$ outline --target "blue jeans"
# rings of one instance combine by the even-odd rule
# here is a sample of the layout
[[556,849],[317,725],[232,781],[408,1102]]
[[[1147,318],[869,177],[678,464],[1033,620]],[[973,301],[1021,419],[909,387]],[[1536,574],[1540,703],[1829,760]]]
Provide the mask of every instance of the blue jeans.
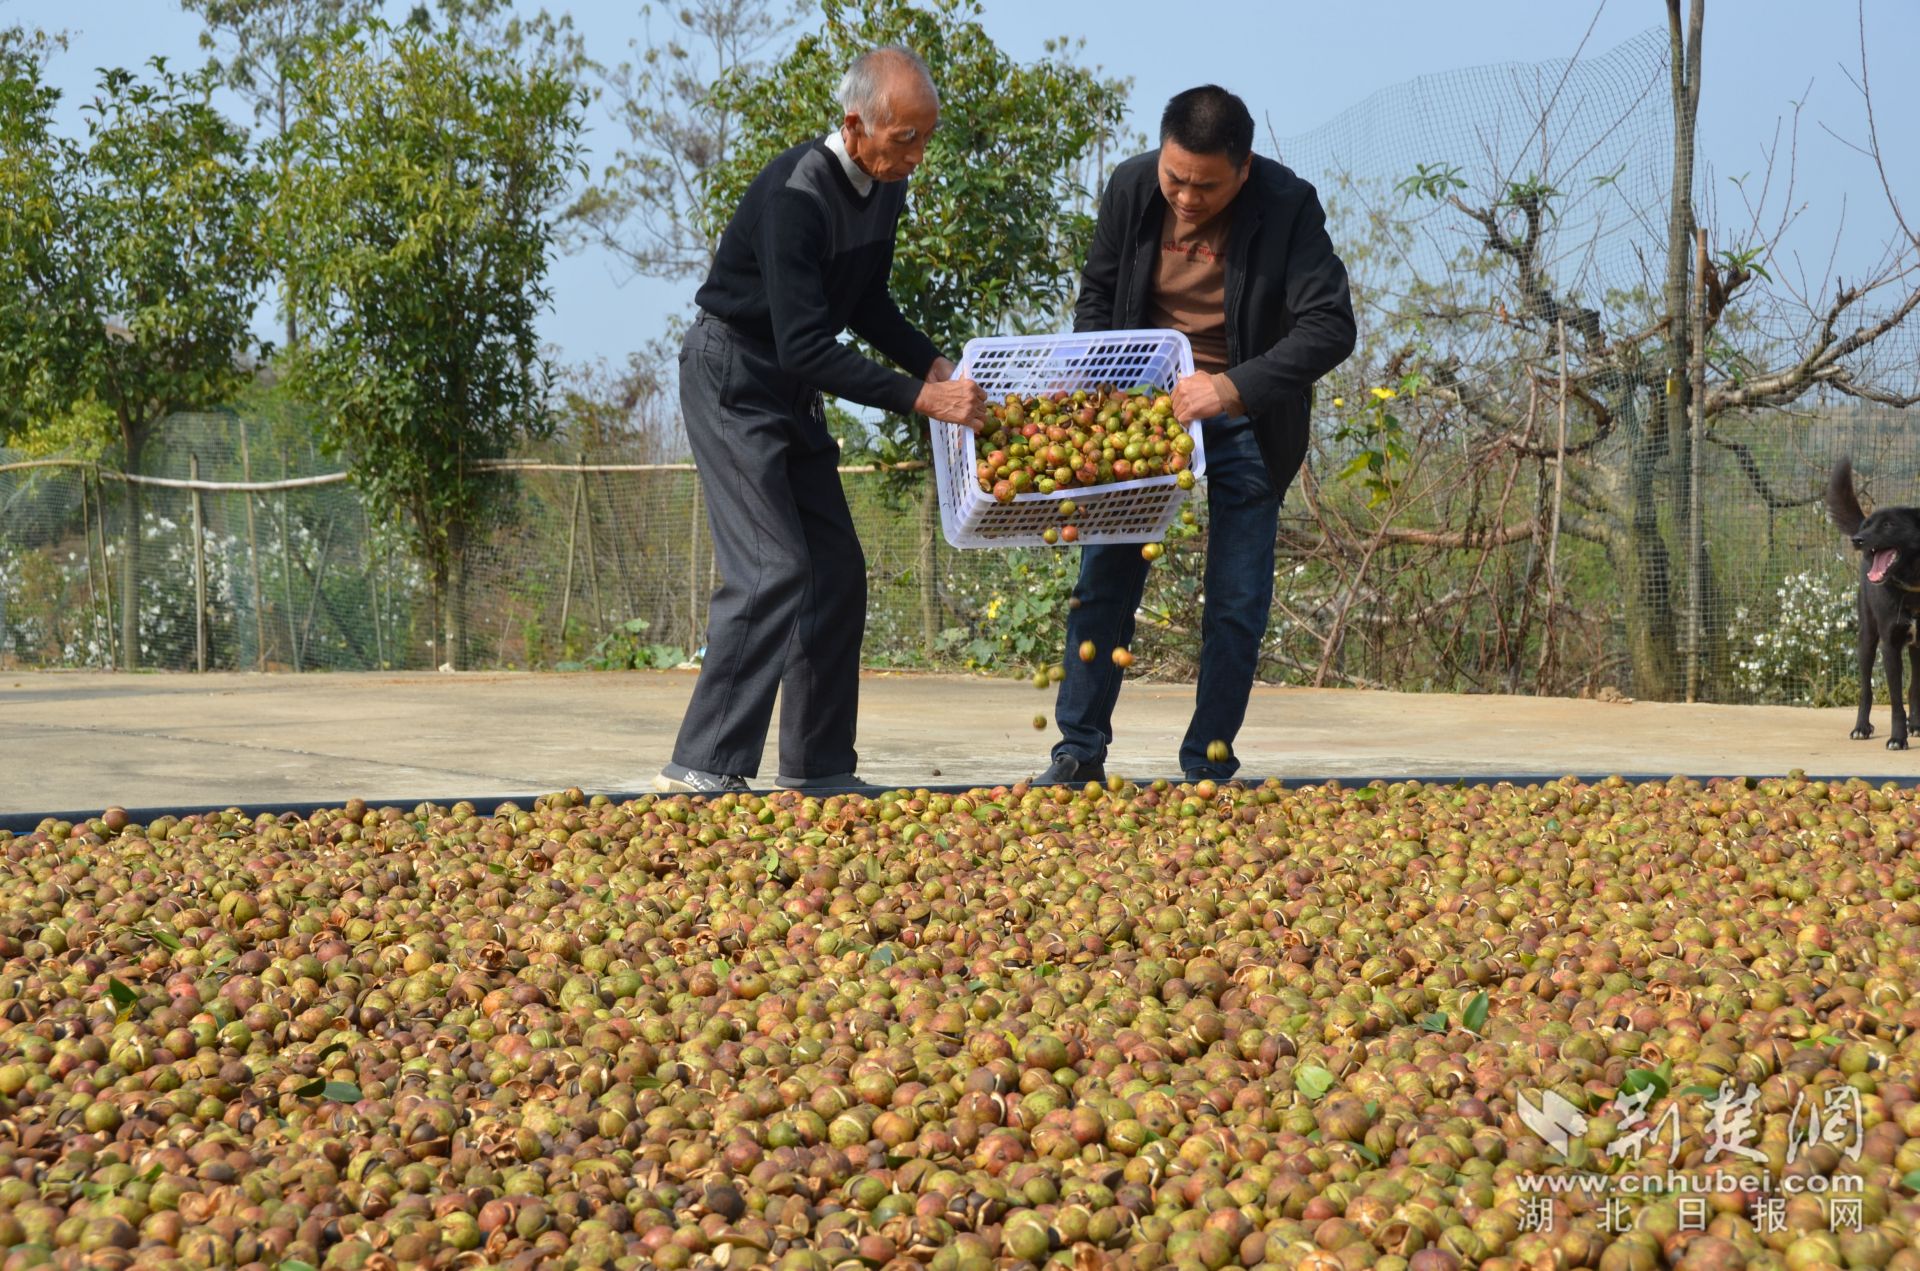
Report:
[[[1243,722],[1271,609],[1279,503],[1249,420],[1221,417],[1203,422],[1209,521],[1201,647],[1195,709],[1178,757],[1183,775],[1227,780],[1240,768],[1237,756],[1215,763],[1206,756],[1211,741],[1233,742]],[[1054,708],[1062,735],[1052,755],[1069,755],[1083,763],[1102,763],[1113,738],[1112,715],[1124,676],[1107,655],[1112,648],[1130,646],[1149,567],[1136,543],[1084,547],[1075,595],[1080,605],[1068,613],[1066,671]],[[1092,662],[1082,662],[1076,650],[1090,639],[1099,652]]]

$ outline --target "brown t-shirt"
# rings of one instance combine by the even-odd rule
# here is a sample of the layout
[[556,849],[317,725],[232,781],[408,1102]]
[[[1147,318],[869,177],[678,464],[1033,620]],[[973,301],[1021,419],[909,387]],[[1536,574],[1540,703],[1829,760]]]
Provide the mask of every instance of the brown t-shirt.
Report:
[[1154,326],[1181,331],[1189,338],[1196,370],[1218,374],[1229,368],[1225,307],[1226,255],[1231,216],[1227,211],[1200,225],[1184,224],[1170,208],[1166,211],[1147,315]]

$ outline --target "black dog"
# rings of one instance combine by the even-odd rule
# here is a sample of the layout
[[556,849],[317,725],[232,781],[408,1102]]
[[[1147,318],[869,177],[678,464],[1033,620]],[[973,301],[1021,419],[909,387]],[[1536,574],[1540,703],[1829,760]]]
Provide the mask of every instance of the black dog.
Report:
[[[1858,718],[1850,737],[1858,740],[1872,737],[1873,661],[1876,644],[1881,652],[1890,689],[1892,724],[1887,749],[1907,749],[1909,721],[1920,723],[1920,647],[1915,646],[1916,615],[1920,615],[1920,507],[1888,507],[1865,515],[1855,493],[1850,459],[1843,459],[1835,466],[1826,491],[1826,504],[1832,518],[1862,555],[1858,605],[1860,693]],[[1902,649],[1908,649],[1914,675],[1911,704],[1903,703]]]

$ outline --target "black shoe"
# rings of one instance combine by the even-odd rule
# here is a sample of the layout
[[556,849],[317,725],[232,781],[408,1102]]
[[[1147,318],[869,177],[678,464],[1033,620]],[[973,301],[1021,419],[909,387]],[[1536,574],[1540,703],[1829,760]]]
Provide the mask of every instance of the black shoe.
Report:
[[704,795],[733,792],[746,793],[750,788],[745,778],[739,775],[711,773],[669,762],[654,780],[654,790],[664,793],[682,793]]
[[778,775],[775,783],[778,788],[806,792],[821,792],[842,793],[877,789],[853,772],[832,775],[800,778]]
[[1081,760],[1069,754],[1062,754],[1054,757],[1050,765],[1031,781],[1032,785],[1051,786],[1105,781],[1104,767],[1100,763]]

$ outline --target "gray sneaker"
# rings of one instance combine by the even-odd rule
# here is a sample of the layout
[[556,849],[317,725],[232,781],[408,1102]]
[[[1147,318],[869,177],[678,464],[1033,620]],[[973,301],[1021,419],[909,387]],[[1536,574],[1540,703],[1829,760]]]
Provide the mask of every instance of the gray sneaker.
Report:
[[1103,764],[1081,760],[1069,754],[1055,755],[1049,767],[1033,779],[1031,785],[1050,786],[1106,781]]
[[814,777],[793,777],[777,774],[775,783],[778,788],[799,791],[843,791],[855,788],[869,788],[869,784],[853,772]]
[[669,762],[654,780],[654,790],[664,793],[683,793],[705,795],[732,792],[748,792],[750,788],[745,778],[739,775],[715,774]]

